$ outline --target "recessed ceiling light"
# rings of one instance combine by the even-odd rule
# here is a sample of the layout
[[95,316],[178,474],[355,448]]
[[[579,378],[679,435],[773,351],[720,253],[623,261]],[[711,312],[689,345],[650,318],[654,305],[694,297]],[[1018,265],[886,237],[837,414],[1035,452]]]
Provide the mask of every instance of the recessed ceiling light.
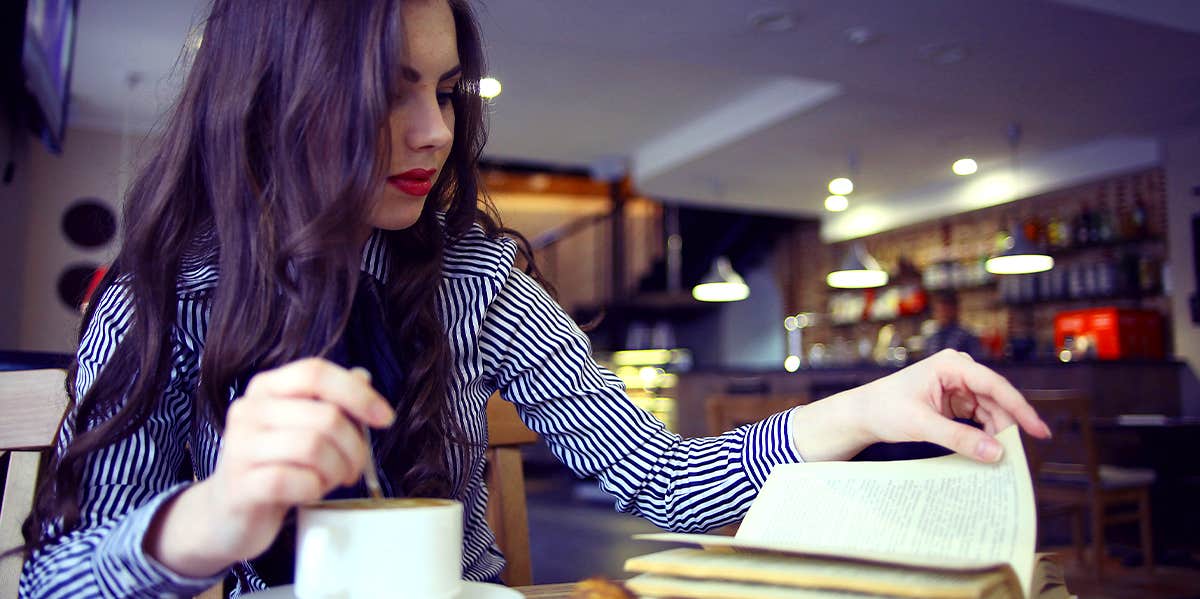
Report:
[[878,34],[873,30],[865,26],[855,26],[845,30],[845,34],[847,41],[856,46],[864,46],[870,44],[878,39]]
[[977,172],[978,168],[976,161],[970,158],[963,158],[954,162],[952,166],[952,170],[956,175],[963,176],[971,175]]
[[497,97],[502,92],[502,85],[498,80],[492,77],[485,77],[480,80],[479,87],[480,96],[486,99],[491,99]]
[[831,212],[840,212],[845,211],[848,207],[848,199],[842,195],[831,195],[826,198],[824,203],[825,209]]
[[828,189],[831,194],[844,196],[853,192],[854,188],[853,182],[849,179],[843,177],[834,179],[828,184]]
[[791,31],[797,28],[799,20],[796,14],[791,12],[777,9],[766,9],[752,12],[748,17],[748,21],[753,28],[760,31],[777,33]]
[[920,56],[925,60],[934,64],[944,66],[958,63],[966,59],[969,55],[969,51],[964,45],[955,43],[937,43],[924,46],[919,50]]

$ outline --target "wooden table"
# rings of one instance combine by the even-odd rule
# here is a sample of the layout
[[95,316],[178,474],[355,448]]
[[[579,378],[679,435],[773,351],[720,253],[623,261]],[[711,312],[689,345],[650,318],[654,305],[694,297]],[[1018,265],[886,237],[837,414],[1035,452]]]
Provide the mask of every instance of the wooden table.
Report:
[[526,599],[567,599],[576,583],[563,583],[561,584],[551,584],[520,587],[515,587],[515,589],[525,595]]

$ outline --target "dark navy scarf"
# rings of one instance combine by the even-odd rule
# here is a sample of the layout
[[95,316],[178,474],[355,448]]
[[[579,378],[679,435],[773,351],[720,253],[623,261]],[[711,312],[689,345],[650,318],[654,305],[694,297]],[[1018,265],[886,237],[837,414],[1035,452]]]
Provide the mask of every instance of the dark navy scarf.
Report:
[[[348,323],[343,337],[328,356],[329,360],[347,368],[364,367],[371,373],[373,385],[393,406],[397,406],[404,376],[398,354],[387,332],[384,293],[380,283],[367,273],[361,271]],[[265,553],[250,562],[257,574],[269,586],[291,584],[294,579],[295,539],[295,515],[293,510],[286,518],[283,528],[273,544]],[[358,498],[368,496],[364,482],[360,479],[354,486],[336,488],[325,498],[330,499]],[[382,471],[380,478],[385,494],[394,494],[396,487]],[[377,446],[382,435],[376,433],[371,436]],[[376,463],[382,463],[382,457],[376,453]],[[248,590],[244,582],[241,588]]]

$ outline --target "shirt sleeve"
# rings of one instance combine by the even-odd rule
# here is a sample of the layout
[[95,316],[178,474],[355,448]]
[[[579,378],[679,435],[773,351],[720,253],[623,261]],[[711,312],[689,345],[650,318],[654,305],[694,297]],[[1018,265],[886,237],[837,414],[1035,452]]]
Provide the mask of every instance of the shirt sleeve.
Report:
[[[221,576],[199,579],[178,576],[143,551],[143,540],[150,523],[160,506],[191,483],[178,478],[190,422],[191,394],[189,381],[194,374],[195,360],[180,342],[174,344],[172,372],[162,400],[156,403],[145,424],[128,437],[95,453],[86,463],[81,483],[80,526],[33,553],[25,564],[19,584],[19,596],[45,598],[191,596],[219,582]],[[103,296],[78,349],[77,393],[82,398],[115,350],[131,324],[132,307],[125,286],[113,285]],[[61,454],[71,442],[70,426],[64,425],[59,436],[57,451]],[[67,424],[74,421],[74,413],[67,414]],[[55,522],[50,527],[56,531],[62,522]]]
[[664,424],[631,402],[618,378],[592,360],[589,339],[534,280],[513,268],[486,312],[480,343],[482,361],[505,399],[515,404],[525,424],[544,438],[553,454],[579,476],[598,476],[603,489],[615,497],[618,510],[642,516],[662,528],[689,532],[704,531],[742,518],[774,465],[800,461],[788,437],[790,410],[715,437],[685,439],[666,430]]

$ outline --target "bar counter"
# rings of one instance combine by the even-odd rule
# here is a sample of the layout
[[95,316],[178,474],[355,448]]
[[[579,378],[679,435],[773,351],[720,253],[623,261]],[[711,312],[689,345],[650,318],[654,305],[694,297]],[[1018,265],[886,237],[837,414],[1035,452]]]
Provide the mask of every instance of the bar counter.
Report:
[[[1064,389],[1075,388],[1085,390],[1092,399],[1093,417],[1112,418],[1128,414],[1153,414],[1168,417],[1200,417],[1200,387],[1187,363],[1170,360],[1122,360],[1118,361],[1052,362],[1004,362],[984,363],[1007,378],[1018,388]],[[686,437],[707,435],[705,406],[708,396],[737,394],[805,397],[815,401],[896,372],[896,368],[865,365],[856,367],[805,369],[792,373],[782,371],[722,370],[698,370],[680,374],[673,395],[676,400],[675,430]]]
[[[1020,388],[1062,389],[1073,388],[1085,390],[1092,399],[1092,417],[1101,463],[1153,469],[1158,477],[1152,492],[1155,544],[1163,563],[1185,563],[1190,552],[1197,550],[1200,537],[1200,516],[1193,508],[1200,495],[1200,466],[1192,458],[1200,448],[1200,386],[1188,365],[1180,361],[1127,361],[986,363]],[[675,391],[674,430],[686,437],[710,434],[707,407],[708,398],[719,395],[727,402],[738,401],[736,396],[818,400],[896,372],[896,368],[864,366],[847,368],[802,369],[794,373],[781,371],[711,370],[679,374]],[[1118,529],[1112,540],[1124,541],[1129,532]],[[1054,530],[1048,530],[1049,538],[1067,541]],[[865,459],[899,459],[882,456],[874,447],[875,454]],[[1136,545],[1136,539],[1129,538],[1126,546]]]

